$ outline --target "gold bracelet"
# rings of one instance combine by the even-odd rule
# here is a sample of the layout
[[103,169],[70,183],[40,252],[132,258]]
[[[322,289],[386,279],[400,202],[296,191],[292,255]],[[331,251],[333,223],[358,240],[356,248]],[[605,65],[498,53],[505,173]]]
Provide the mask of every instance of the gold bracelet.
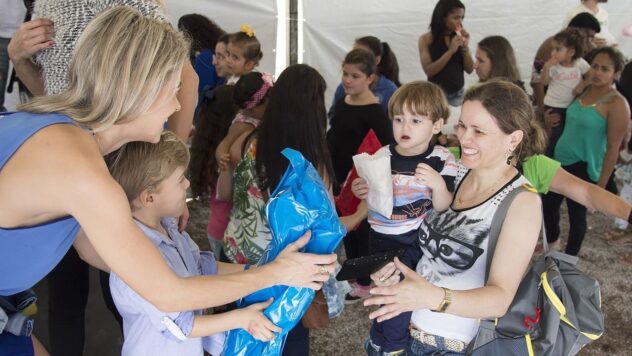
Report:
[[451,290],[447,288],[441,287],[443,289],[444,293],[444,297],[440,304],[437,308],[433,310],[434,312],[443,313],[445,312],[450,305],[452,301],[452,292]]

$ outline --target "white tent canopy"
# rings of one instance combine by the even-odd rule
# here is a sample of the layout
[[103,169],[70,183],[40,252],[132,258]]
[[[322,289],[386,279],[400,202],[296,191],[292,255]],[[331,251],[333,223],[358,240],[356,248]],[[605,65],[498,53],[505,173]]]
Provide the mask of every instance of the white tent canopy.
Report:
[[[298,20],[299,62],[306,63],[318,69],[328,82],[327,101],[331,101],[333,93],[340,80],[340,64],[346,52],[351,49],[354,39],[362,36],[371,35],[389,43],[397,57],[400,67],[400,81],[405,82],[426,78],[420,67],[417,45],[418,36],[427,31],[435,1],[403,0],[384,1],[380,0],[298,0]],[[543,40],[561,30],[566,13],[578,4],[580,0],[539,0],[519,1],[485,0],[464,0],[466,7],[465,27],[471,34],[470,50],[474,51],[479,40],[490,35],[501,35],[507,38],[514,47],[523,79],[528,83],[532,61],[538,47]],[[167,0],[167,9],[170,17],[175,24],[180,16],[189,13],[198,13],[208,16],[228,32],[236,32],[242,24],[251,24],[262,44],[264,55],[259,70],[271,72],[277,75],[288,65],[289,21],[289,0]],[[600,5],[608,11],[610,18],[609,28],[619,43],[619,48],[626,57],[632,57],[632,38],[621,35],[623,27],[632,23],[632,0],[612,0]],[[466,86],[476,81],[476,74],[466,76]],[[15,97],[8,99],[8,108],[14,108]]]

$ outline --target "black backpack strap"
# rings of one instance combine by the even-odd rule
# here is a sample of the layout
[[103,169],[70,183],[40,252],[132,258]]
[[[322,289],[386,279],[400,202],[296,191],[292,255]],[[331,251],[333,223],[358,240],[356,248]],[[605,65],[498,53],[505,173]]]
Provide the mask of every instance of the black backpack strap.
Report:
[[509,208],[515,197],[521,192],[529,190],[523,186],[519,186],[510,191],[500,204],[492,219],[488,240],[487,255],[485,275],[485,283],[487,282],[497,242],[498,242],[500,232]]

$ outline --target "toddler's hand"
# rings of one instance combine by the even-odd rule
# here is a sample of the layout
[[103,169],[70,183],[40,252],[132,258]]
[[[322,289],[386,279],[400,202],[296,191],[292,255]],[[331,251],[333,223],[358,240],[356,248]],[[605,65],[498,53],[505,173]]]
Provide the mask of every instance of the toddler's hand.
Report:
[[559,64],[559,60],[556,58],[552,56],[550,59],[545,62],[544,67],[549,68],[552,66]]
[[427,164],[423,163],[418,163],[414,176],[416,181],[420,184],[426,185],[434,190],[441,186],[446,184],[440,174]]
[[366,199],[368,195],[369,187],[367,181],[362,178],[356,178],[352,183],[351,189],[355,197],[359,199]]
[[265,302],[257,303],[251,305],[241,310],[243,314],[244,323],[243,328],[256,339],[266,342],[272,340],[274,337],[274,333],[282,331],[279,327],[275,325],[263,314],[263,310],[271,304],[274,299],[271,298]]

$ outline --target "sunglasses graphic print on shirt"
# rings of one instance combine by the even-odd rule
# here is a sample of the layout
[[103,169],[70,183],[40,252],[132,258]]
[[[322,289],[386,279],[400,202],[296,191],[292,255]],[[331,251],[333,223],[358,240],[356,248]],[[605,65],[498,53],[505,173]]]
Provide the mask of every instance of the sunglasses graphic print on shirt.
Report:
[[449,210],[439,214],[435,213],[420,226],[419,233],[419,241],[423,256],[418,266],[418,272],[432,283],[436,283],[446,277],[452,277],[467,271],[472,267],[484,252],[491,222],[480,219],[470,219],[465,215]]

